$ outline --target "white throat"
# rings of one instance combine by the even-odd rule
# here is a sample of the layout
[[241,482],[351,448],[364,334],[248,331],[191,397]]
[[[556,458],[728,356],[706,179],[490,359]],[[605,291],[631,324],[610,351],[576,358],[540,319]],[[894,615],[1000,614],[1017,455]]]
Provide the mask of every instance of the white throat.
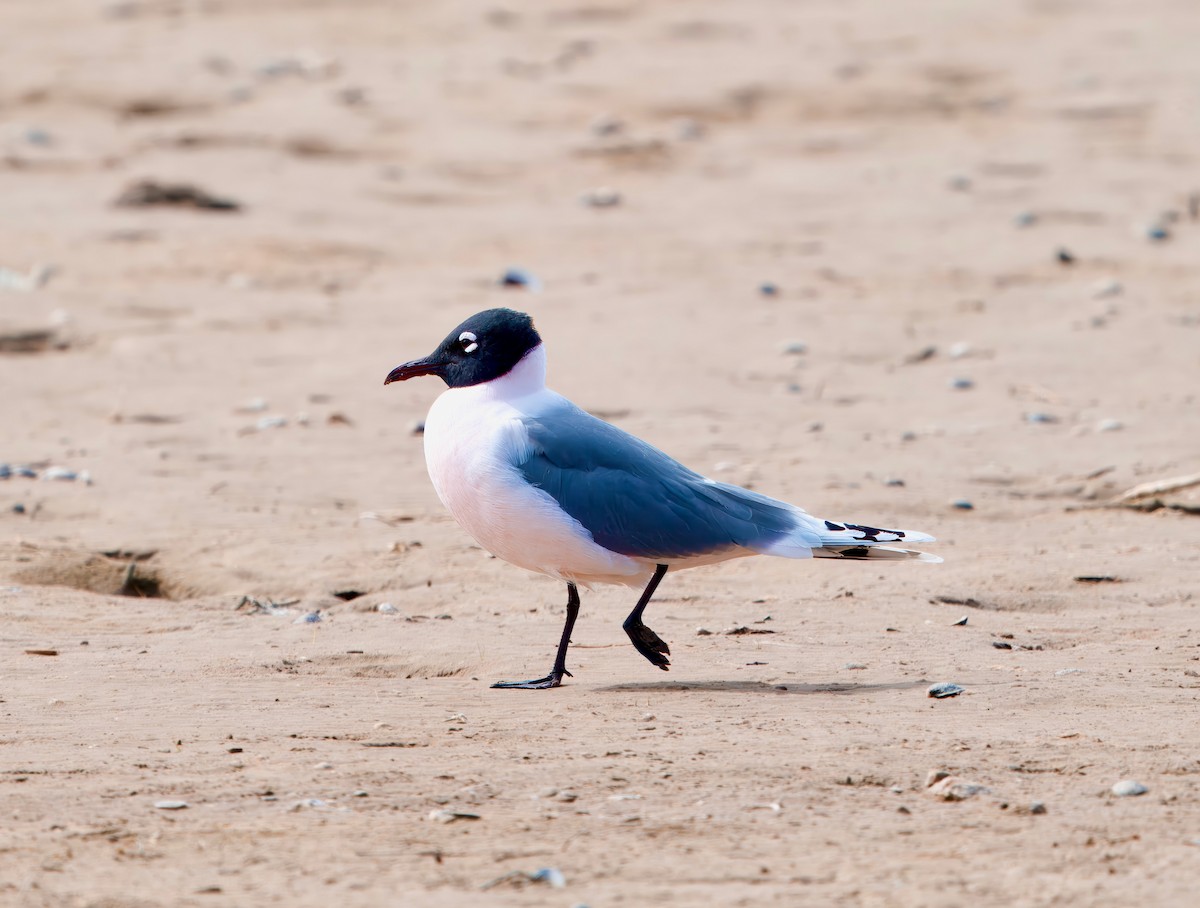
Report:
[[543,344],[539,344],[528,351],[516,365],[506,374],[489,382],[470,388],[483,397],[507,402],[544,391],[546,379],[546,356]]

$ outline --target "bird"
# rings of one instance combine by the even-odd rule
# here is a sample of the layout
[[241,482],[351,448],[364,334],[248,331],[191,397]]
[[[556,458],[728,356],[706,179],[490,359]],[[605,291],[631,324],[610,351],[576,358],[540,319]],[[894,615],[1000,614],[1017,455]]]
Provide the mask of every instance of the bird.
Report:
[[644,612],[666,572],[754,555],[870,561],[942,561],[938,556],[893,545],[935,542],[929,534],[815,518],[800,508],[744,488],[706,478],[646,442],[589,413],[546,387],[547,354],[529,314],[497,307],[473,314],[450,332],[430,355],[398,365],[387,374],[384,385],[434,375],[447,385],[433,403],[424,424],[423,443],[427,469],[438,497],[463,529],[491,554],[522,568],[566,582],[568,596],[565,623],[552,668],[545,677],[523,681],[498,681],[494,689],[550,689],[562,686],[571,636],[580,610],[579,585],[618,584],[643,590],[622,626],[636,650],[659,670],[670,670],[669,645],[642,621]]

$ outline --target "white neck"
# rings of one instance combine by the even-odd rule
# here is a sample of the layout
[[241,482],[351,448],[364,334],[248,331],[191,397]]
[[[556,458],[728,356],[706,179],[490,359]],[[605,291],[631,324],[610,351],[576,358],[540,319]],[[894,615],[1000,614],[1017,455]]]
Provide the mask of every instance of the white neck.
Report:
[[543,344],[539,344],[527,352],[521,360],[506,374],[483,385],[475,386],[483,397],[504,401],[509,401],[540,392],[545,389],[546,373],[546,356]]

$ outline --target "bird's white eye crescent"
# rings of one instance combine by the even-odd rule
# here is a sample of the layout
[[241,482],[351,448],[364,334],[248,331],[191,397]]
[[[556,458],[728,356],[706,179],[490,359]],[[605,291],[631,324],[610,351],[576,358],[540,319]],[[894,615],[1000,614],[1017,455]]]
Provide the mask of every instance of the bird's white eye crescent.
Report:
[[478,348],[477,337],[473,332],[465,331],[461,333],[458,340],[463,346],[464,353],[474,353]]

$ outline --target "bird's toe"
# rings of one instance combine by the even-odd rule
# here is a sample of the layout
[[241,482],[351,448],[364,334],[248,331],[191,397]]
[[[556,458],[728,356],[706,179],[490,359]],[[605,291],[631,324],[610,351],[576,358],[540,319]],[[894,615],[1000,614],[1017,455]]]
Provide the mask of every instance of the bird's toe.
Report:
[[543,678],[516,682],[500,681],[491,684],[492,689],[517,689],[534,690],[549,689],[561,686],[561,677],[554,673]]

